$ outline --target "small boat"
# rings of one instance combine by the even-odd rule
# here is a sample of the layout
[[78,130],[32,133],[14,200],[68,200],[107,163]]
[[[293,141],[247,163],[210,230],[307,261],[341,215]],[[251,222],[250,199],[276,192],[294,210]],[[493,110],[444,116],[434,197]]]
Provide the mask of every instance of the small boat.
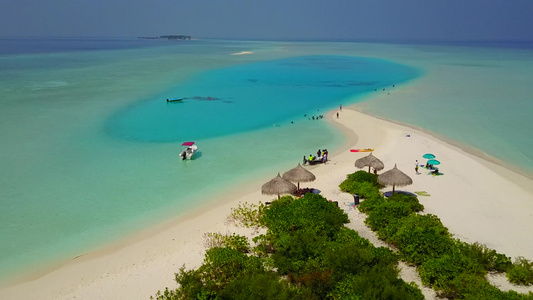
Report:
[[180,102],[184,99],[182,98],[173,98],[169,99],[166,99],[167,102]]
[[198,148],[196,144],[195,146],[195,142],[186,142],[181,145],[185,147],[185,148],[182,152],[181,150],[180,157],[183,159],[181,160],[189,159],[189,161],[196,152]]

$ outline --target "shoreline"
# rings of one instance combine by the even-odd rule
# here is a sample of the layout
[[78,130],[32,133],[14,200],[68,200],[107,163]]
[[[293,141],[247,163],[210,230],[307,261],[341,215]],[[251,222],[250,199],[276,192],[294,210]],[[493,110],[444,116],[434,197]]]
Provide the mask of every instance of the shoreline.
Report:
[[[316,175],[317,180],[307,185],[320,189],[326,198],[336,200],[349,215],[350,219],[365,238],[375,238],[362,222],[361,215],[348,205],[354,199],[348,194],[339,192],[338,186],[347,174],[357,171],[352,162],[366,154],[348,152],[350,148],[375,148],[374,154],[385,163],[385,171],[390,169],[395,162],[398,168],[413,178],[414,185],[401,188],[409,191],[428,190],[431,197],[420,197],[421,203],[426,207],[425,212],[437,215],[453,235],[467,242],[478,242],[514,258],[517,254],[533,260],[533,245],[525,239],[533,233],[533,225],[526,223],[509,224],[518,216],[512,212],[533,213],[533,191],[531,179],[495,163],[478,156],[429,132],[356,111],[357,103],[343,109],[339,119],[334,119],[335,111],[328,112],[325,117],[346,135],[345,144],[330,154],[331,161],[325,165],[305,166]],[[260,185],[273,176],[266,176],[244,184],[237,190],[232,190],[214,198],[213,202],[191,213],[146,229],[102,249],[78,256],[67,262],[12,283],[0,286],[0,295],[12,299],[23,299],[31,297],[57,299],[78,297],[94,299],[147,298],[166,287],[174,287],[173,275],[184,263],[187,268],[195,268],[202,263],[205,250],[203,246],[203,234],[207,232],[226,232],[230,229],[225,220],[233,208],[244,202],[253,203],[271,201],[273,197],[260,194]],[[426,150],[440,153],[437,158],[444,157],[440,168],[445,175],[437,177],[426,175],[413,175],[414,159],[421,159]],[[500,223],[509,229],[497,232],[490,230],[491,223]],[[525,225],[530,225],[517,232],[512,231]],[[520,220],[527,221],[527,215],[522,215]],[[498,215],[499,211],[503,206],[503,215]],[[481,206],[486,206],[481,213]]]
[[[522,188],[526,189],[533,193],[533,185],[527,184],[533,182],[533,172],[529,172],[529,171],[508,163],[481,150],[472,146],[456,141],[441,134],[416,126],[400,122],[359,110],[357,106],[359,103],[353,105],[353,109],[362,114],[364,114],[383,121],[396,124],[417,131],[421,132],[448,145],[455,147],[461,150],[465,153],[471,155],[473,159],[478,159],[482,162],[489,163],[486,165],[496,171],[499,171],[514,175],[519,175],[518,179]],[[524,180],[520,180],[522,176]]]

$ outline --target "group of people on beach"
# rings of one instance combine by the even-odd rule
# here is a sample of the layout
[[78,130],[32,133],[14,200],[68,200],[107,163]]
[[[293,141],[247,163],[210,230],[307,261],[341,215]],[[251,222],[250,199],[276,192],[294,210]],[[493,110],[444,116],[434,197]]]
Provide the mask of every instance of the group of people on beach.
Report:
[[419,168],[422,167],[424,167],[429,170],[430,170],[430,173],[428,174],[437,175],[441,174],[440,172],[439,174],[439,169],[436,167],[430,164],[426,164],[425,166],[419,164],[418,160],[416,160],[415,163],[415,171],[417,175],[422,174],[419,172]]
[[322,149],[318,149],[316,156],[314,156],[311,154],[308,156],[303,155],[303,165],[308,164],[322,163],[326,163],[327,162],[328,154],[328,150],[326,149],[320,150]]

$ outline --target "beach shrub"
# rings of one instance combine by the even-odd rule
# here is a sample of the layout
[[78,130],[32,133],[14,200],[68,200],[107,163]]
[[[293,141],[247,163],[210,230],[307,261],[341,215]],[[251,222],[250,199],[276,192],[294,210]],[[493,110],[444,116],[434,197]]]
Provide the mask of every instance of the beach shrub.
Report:
[[248,256],[234,249],[228,248],[212,248],[207,250],[203,264],[197,270],[186,270],[183,266],[175,276],[175,280],[180,286],[178,294],[185,299],[195,299],[197,295],[202,295],[206,296],[216,294],[220,292],[229,284],[234,280],[245,275],[260,273],[261,274],[266,272],[259,258],[252,256]]
[[204,246],[207,248],[219,247],[223,247],[224,245],[223,235],[220,233],[205,233],[204,236]]
[[402,203],[388,200],[380,202],[375,208],[369,216],[365,219],[365,223],[374,231],[379,231],[388,226],[389,223],[410,215],[412,211],[409,206]]
[[368,216],[365,220],[365,222],[372,230],[377,232],[378,237],[386,241],[391,242],[399,227],[402,223],[402,219],[416,212],[423,210],[423,206],[421,205],[416,197],[399,194],[396,194],[387,198],[382,198],[368,199],[362,202],[360,209],[369,212]]
[[250,244],[247,238],[244,236],[233,234],[231,235],[226,235],[224,238],[224,244],[226,247],[234,249],[242,253],[249,253],[250,251]]
[[287,282],[282,280],[274,273],[268,273],[252,274],[249,276],[242,276],[231,282],[219,293],[217,295],[216,299],[229,299],[240,300],[261,299],[270,300],[268,299],[281,300],[304,299],[298,296],[297,289],[291,289]]
[[287,234],[283,233],[273,238],[274,252],[271,256],[275,266],[280,274],[285,275],[292,273],[301,273],[312,260],[320,256],[323,249],[328,238],[323,234],[311,229],[303,229]]
[[255,245],[252,250],[253,254],[259,257],[268,257],[268,255],[274,252],[273,246],[268,242],[272,239],[267,238],[267,235],[263,234],[262,234],[253,238],[253,243],[254,241]]
[[453,246],[453,242],[447,228],[443,226],[437,216],[431,215],[422,215],[412,214],[405,218],[399,226],[397,231],[391,238],[391,242],[397,247],[402,258],[411,263],[419,265],[429,259],[436,258],[450,252]]
[[332,202],[319,195],[311,193],[307,193],[302,197],[296,200],[290,196],[285,196],[278,200],[273,202],[261,218],[261,222],[267,227],[269,232],[276,236],[283,233],[288,233],[295,232],[301,229],[315,230],[317,234],[324,234],[331,237],[345,224],[349,222],[348,216]]
[[441,290],[446,287],[448,282],[459,276],[460,274],[465,273],[482,277],[486,274],[486,271],[475,261],[466,256],[454,252],[450,253],[447,253],[439,257],[426,260],[419,268],[419,274],[423,284],[432,286],[436,290]]
[[533,293],[529,292],[528,294],[521,294],[514,291],[509,291],[505,292],[492,285],[483,277],[467,273],[461,273],[456,277],[449,281],[440,290],[436,290],[439,297],[444,297],[450,299],[461,299],[476,300],[480,299],[487,300],[533,300]]
[[228,234],[224,235],[220,233],[205,233],[204,236],[204,244],[207,248],[220,247],[228,247],[236,250],[243,253],[250,253],[250,244],[247,238],[243,236],[238,235],[234,233],[230,235]]
[[345,244],[352,243],[362,248],[374,248],[373,244],[369,241],[368,240],[361,237],[357,231],[350,229],[346,227],[341,227],[336,233],[334,239],[338,244]]
[[328,295],[328,298],[333,299],[396,299],[400,300],[407,299],[421,300],[425,298],[418,287],[413,283],[407,283],[398,278],[398,270],[393,269],[381,266],[376,266],[362,273],[348,275],[343,278]]
[[[504,292],[493,286],[485,279],[486,272],[499,272],[508,271],[507,275],[510,281],[517,284],[533,284],[533,263],[522,258],[512,265],[510,258],[478,243],[470,244],[453,239],[447,229],[435,215],[416,215],[425,208],[419,203],[418,198],[402,194],[395,194],[387,198],[382,197],[377,186],[372,185],[367,182],[363,183],[350,180],[357,177],[348,175],[348,179],[341,184],[341,190],[351,193],[366,193],[370,196],[359,204],[358,209],[368,215],[365,222],[369,227],[377,233],[378,237],[397,247],[399,256],[407,262],[418,266],[418,270],[423,283],[431,286],[436,290],[438,295],[451,299],[533,299],[533,292],[526,295],[512,291]],[[356,294],[360,287],[355,287],[342,280],[329,295],[332,299],[359,299],[373,296]],[[365,257],[360,250],[352,254],[358,256],[359,262],[365,262]],[[347,269],[353,264],[344,261]],[[353,275],[345,275],[353,281]]]
[[510,282],[515,283],[513,284],[532,285],[533,283],[533,262],[528,260],[523,257],[518,257],[516,260],[507,272],[507,276]]
[[373,197],[379,196],[380,195],[379,188],[369,182],[347,182],[345,185],[341,184],[341,187],[346,188],[345,192],[347,192],[353,195],[358,194],[361,199],[367,199]]
[[248,228],[258,228],[261,226],[260,221],[266,207],[263,203],[255,204],[246,203],[239,203],[237,208],[232,208],[231,213],[227,219],[228,222],[232,222],[238,225]]
[[[360,211],[369,215],[377,206],[381,203],[386,201],[384,197],[383,197],[378,193],[377,195],[373,195],[369,197],[368,197],[357,206],[359,211]],[[377,188],[374,189],[379,192]]]
[[388,201],[391,201],[399,203],[406,206],[411,212],[419,212],[424,210],[424,206],[420,203],[417,197],[398,193],[396,193],[387,198]]
[[275,201],[265,210],[260,222],[267,227],[267,232],[254,238],[255,246],[252,254],[246,254],[231,242],[241,245],[245,242],[241,236],[215,234],[207,235],[226,247],[214,247],[207,250],[203,264],[197,270],[186,270],[183,266],[174,277],[180,288],[173,290],[166,289],[154,295],[158,300],[181,299],[328,299],[423,299],[422,293],[416,285],[406,283],[398,277],[398,255],[386,248],[376,248],[367,240],[360,237],[358,233],[344,226],[348,219],[346,214],[338,207],[321,196],[307,193],[304,197],[297,199],[287,196]]
[[346,180],[356,182],[369,182],[379,187],[379,183],[377,181],[377,176],[378,175],[361,170],[348,175]]
[[485,270],[489,272],[503,272],[507,270],[512,267],[512,263],[511,259],[503,254],[499,254],[494,250],[487,247],[476,242],[476,243],[471,244],[455,239],[455,251],[474,260]]
[[342,191],[347,192],[351,194],[359,194],[360,198],[364,198],[366,199],[370,197],[379,195],[379,188],[381,187],[377,181],[377,175],[373,174],[363,171],[358,171],[354,173],[347,175],[347,178],[338,186]]

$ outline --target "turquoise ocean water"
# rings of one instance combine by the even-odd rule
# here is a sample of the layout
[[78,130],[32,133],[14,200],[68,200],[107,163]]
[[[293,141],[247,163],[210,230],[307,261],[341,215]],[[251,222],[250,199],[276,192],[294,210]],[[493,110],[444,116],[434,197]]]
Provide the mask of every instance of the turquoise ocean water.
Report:
[[[309,120],[336,107],[370,99],[375,91],[396,84],[414,86],[429,79],[428,86],[437,86],[443,72],[436,79],[431,71],[446,68],[466,69],[465,78],[480,76],[488,82],[496,81],[499,74],[516,74],[516,79],[530,75],[531,51],[527,49],[438,45],[402,45],[319,42],[275,42],[206,40],[179,42],[126,39],[74,39],[4,40],[0,41],[0,187],[0,235],[5,242],[0,244],[0,276],[7,277],[22,270],[45,266],[66,260],[114,241],[125,235],[207,204],[215,195],[238,189],[238,185],[256,178],[272,177],[295,166],[304,155],[326,148],[332,152],[343,143],[343,137],[323,120]],[[439,120],[455,120],[458,106],[467,112],[477,107],[481,112],[468,114],[468,122],[481,122],[489,132],[501,131],[503,136],[523,133],[523,125],[531,124],[524,111],[533,105],[524,95],[530,90],[526,78],[513,82],[500,93],[508,96],[504,105],[498,97],[469,97],[461,103],[450,102],[454,95],[429,98],[423,103],[390,104],[383,108],[369,100],[366,109],[376,114],[429,129],[502,158],[507,163],[533,171],[532,155],[522,151],[533,147],[529,138],[489,141],[478,138],[481,133],[461,121],[447,123],[418,117],[417,108],[440,110]],[[181,142],[195,140],[201,149],[195,160],[182,162],[178,156]],[[506,110],[513,122],[503,121],[497,105]],[[165,98],[184,97],[183,103],[167,103]],[[231,55],[242,51],[252,51],[252,55]],[[510,124],[503,128],[494,129],[499,122]],[[496,155],[490,152],[496,146],[501,148]],[[522,159],[520,163],[508,158],[516,156]],[[509,95],[516,88],[520,93]]]

